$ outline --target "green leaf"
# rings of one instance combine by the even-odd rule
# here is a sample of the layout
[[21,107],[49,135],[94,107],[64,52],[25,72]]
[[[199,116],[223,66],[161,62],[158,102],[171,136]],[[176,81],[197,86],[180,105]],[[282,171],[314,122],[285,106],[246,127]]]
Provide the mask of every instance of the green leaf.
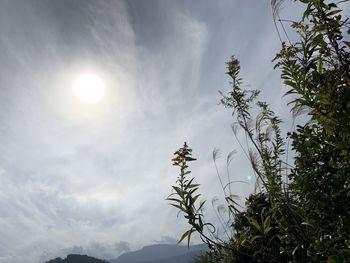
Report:
[[187,213],[186,209],[182,206],[181,205],[173,204],[169,204],[179,209],[185,213]]
[[266,228],[264,228],[264,234],[266,235],[274,228],[270,226]]
[[168,198],[165,200],[170,201],[176,202],[182,204],[183,202],[181,200],[174,198]]
[[335,263],[336,261],[335,257],[333,256],[329,256],[327,259],[327,263]]
[[187,243],[188,247],[189,247],[191,236],[194,231],[195,233],[195,231],[193,228],[189,230],[184,233],[183,234],[178,242],[179,243],[181,243],[187,236]]
[[202,194],[200,194],[196,195],[195,197],[193,197],[192,201],[193,205],[196,201],[201,195]]
[[257,239],[258,239],[263,237],[260,235],[256,235],[249,240],[252,242],[253,242]]
[[261,233],[263,233],[263,232],[260,225],[258,223],[254,218],[246,216],[247,219],[250,224],[257,230]]
[[269,227],[270,227],[271,220],[270,216],[267,216],[264,221],[263,224],[263,228],[265,229]]
[[327,13],[328,16],[332,16],[337,14],[341,12],[343,10],[337,9],[339,10],[334,10]]
[[184,191],[180,188],[176,186],[172,186],[172,187],[180,197],[184,198]]
[[203,207],[206,201],[202,201],[200,204],[198,210],[197,208],[197,212],[201,210]]
[[186,188],[194,188],[199,186],[201,184],[190,184],[192,185],[187,185]]
[[187,236],[191,237],[190,236],[192,232],[192,229],[189,230],[184,233],[183,234],[178,242],[179,243],[181,243]]

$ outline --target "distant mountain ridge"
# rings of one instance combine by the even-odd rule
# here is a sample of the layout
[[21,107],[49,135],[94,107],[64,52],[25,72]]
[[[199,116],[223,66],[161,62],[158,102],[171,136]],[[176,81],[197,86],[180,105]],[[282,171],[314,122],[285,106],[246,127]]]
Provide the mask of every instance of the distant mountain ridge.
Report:
[[68,255],[65,259],[59,258],[61,257],[47,261],[46,263],[108,263],[107,261],[98,259],[96,258],[85,255],[84,255],[70,254],[72,255]]
[[139,250],[125,253],[121,255],[117,258],[108,260],[103,260],[92,257],[85,255],[80,255],[74,254],[68,255],[65,259],[59,258],[53,259],[46,262],[47,263],[190,263],[196,257],[204,253],[209,250],[205,244],[198,245],[194,245],[189,247],[185,246],[165,244],[157,244],[155,245],[146,246]]
[[185,246],[176,245],[160,244],[155,245],[147,246],[139,250],[123,254],[117,258],[109,260],[109,263],[188,263],[192,261],[195,257],[205,253],[208,249],[206,245],[194,245],[189,247]]

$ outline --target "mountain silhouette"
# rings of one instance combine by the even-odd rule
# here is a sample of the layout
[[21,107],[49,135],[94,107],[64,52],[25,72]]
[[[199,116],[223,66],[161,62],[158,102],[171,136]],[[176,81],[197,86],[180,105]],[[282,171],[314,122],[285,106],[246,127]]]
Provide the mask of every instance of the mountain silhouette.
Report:
[[65,259],[59,258],[61,257],[45,262],[48,263],[108,263],[107,261],[98,259],[96,258],[85,255],[70,254],[72,255],[68,255]]
[[205,244],[199,245],[194,245],[189,247],[185,246],[175,245],[157,244],[159,245],[155,245],[147,246],[139,250],[123,254],[117,258],[109,260],[109,263],[188,263],[192,261],[195,257],[200,255],[204,253],[209,250]]
[[85,255],[72,254],[68,255],[65,259],[60,258],[56,258],[48,261],[45,263],[188,263],[192,262],[194,258],[204,253],[209,250],[205,244],[198,245],[194,245],[189,247],[185,246],[165,244],[158,244],[154,245],[146,246],[139,250],[125,253],[114,259],[106,260],[99,259]]

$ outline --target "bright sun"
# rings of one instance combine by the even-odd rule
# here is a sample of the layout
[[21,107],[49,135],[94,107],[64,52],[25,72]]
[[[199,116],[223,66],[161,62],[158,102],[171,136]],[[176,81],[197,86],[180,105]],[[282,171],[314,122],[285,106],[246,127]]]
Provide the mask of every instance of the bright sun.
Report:
[[93,74],[86,74],[79,76],[76,80],[74,84],[74,91],[77,97],[82,101],[88,103],[96,103],[100,101],[101,101],[104,96],[104,84],[102,80],[97,76]]

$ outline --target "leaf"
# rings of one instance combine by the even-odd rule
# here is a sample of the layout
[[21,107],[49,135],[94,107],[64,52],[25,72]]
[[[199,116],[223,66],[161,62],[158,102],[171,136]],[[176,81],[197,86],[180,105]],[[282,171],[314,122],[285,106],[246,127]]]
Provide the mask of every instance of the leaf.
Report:
[[327,259],[327,263],[333,263],[337,262],[334,257],[335,256],[329,256]]
[[302,222],[301,225],[308,226],[314,229],[316,228],[311,224],[307,222]]
[[[285,84],[288,86],[295,88],[297,88],[297,84],[294,82],[290,80],[285,80],[284,83]],[[292,92],[290,91],[287,93],[295,93],[294,90]]]
[[266,228],[264,228],[264,234],[266,235],[274,228],[270,226]]
[[193,231],[193,229],[191,229],[189,230],[184,233],[183,234],[178,242],[179,243],[181,243],[187,236],[188,238],[188,243],[189,245],[191,235]]
[[254,237],[249,240],[252,242],[254,242],[256,239],[261,238],[263,237],[260,235],[255,235]]
[[327,13],[327,15],[332,16],[337,14],[341,12],[343,10],[337,9],[339,10],[334,10]]
[[298,250],[299,246],[296,246],[292,252],[292,254],[294,257],[297,250]]
[[185,213],[187,212],[185,208],[182,206],[175,204],[169,204],[177,208]]
[[195,197],[193,197],[192,201],[193,205],[196,201],[201,195],[202,194],[200,194],[196,195]]
[[197,210],[197,212],[201,210],[203,207],[206,201],[202,201],[199,206]]
[[201,185],[199,184],[190,184],[192,185],[187,185],[186,188],[196,188],[199,189],[197,187]]
[[267,216],[264,221],[263,224],[263,228],[265,229],[269,227],[270,227],[271,220],[270,216]]
[[170,201],[177,202],[178,203],[182,203],[182,201],[178,199],[174,198],[168,198],[165,200]]
[[176,186],[172,186],[172,187],[180,197],[184,198],[184,193],[182,189]]
[[246,217],[249,223],[257,230],[261,233],[263,233],[263,232],[260,225],[258,223],[254,218],[250,217],[246,216],[248,217]]

